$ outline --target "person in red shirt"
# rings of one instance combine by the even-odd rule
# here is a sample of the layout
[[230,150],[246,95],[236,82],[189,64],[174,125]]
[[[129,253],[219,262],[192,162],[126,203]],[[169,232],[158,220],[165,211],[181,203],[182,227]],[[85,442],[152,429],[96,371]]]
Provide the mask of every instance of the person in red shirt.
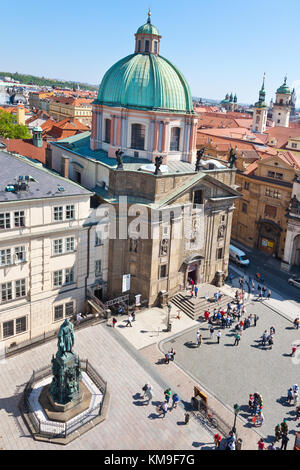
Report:
[[219,448],[222,438],[220,434],[219,435],[218,433],[214,435],[214,440],[216,448]]
[[208,321],[210,313],[208,313],[210,312],[206,310],[204,313],[205,322],[206,321]]
[[223,318],[225,314],[225,311],[224,310],[220,310],[220,314],[221,314]]
[[258,441],[257,445],[258,443],[258,450],[264,450],[265,447],[264,438],[262,438]]

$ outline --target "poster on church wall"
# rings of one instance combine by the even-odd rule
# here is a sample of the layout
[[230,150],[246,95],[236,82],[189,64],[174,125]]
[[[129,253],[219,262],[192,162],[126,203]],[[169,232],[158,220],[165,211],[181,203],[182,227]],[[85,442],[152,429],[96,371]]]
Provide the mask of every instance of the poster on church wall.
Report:
[[124,276],[123,274],[122,285],[122,293],[130,290],[130,279],[131,275],[129,274],[125,274]]

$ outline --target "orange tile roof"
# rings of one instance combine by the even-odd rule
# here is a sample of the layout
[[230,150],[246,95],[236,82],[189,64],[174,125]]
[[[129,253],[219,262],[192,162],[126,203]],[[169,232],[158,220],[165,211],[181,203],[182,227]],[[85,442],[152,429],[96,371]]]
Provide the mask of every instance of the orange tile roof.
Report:
[[33,143],[32,139],[2,139],[2,141],[6,146],[7,150],[29,158],[37,160],[44,164],[45,164],[45,158],[46,152],[47,142],[43,141],[43,147],[36,147]]
[[271,128],[266,130],[266,134],[268,134],[268,145],[272,138],[275,138],[277,141],[276,147],[279,148],[283,148],[287,143],[289,138],[296,137],[300,137],[300,128],[296,128],[276,126],[276,127]]

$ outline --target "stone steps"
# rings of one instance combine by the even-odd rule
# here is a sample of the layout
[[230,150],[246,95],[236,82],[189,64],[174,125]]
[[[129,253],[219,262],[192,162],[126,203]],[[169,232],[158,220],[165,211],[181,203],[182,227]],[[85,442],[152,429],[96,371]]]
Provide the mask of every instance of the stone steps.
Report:
[[177,293],[171,300],[172,303],[182,311],[194,320],[196,320],[201,316],[203,316],[204,311],[207,310],[212,314],[214,308],[224,308],[224,310],[227,310],[227,304],[233,300],[229,295],[223,295],[220,301],[217,302],[213,301],[213,296],[207,301],[204,297],[195,298],[191,298],[188,293]]

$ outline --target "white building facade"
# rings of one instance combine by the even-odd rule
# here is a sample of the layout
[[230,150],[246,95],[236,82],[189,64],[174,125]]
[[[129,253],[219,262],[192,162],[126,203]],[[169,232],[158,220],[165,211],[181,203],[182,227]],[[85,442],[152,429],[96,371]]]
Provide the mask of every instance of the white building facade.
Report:
[[[44,169],[39,165],[28,163],[25,159],[0,152],[0,163],[6,167],[6,176],[1,178],[2,194],[0,201],[0,340],[6,347],[26,341],[58,328],[63,319],[85,311],[87,289],[95,290],[105,277],[105,266],[104,245],[96,238],[96,222],[92,220],[90,212],[90,200],[92,193],[76,184]],[[16,172],[18,176],[31,175],[27,187],[13,192],[5,191],[5,186],[12,182],[11,171]]]

